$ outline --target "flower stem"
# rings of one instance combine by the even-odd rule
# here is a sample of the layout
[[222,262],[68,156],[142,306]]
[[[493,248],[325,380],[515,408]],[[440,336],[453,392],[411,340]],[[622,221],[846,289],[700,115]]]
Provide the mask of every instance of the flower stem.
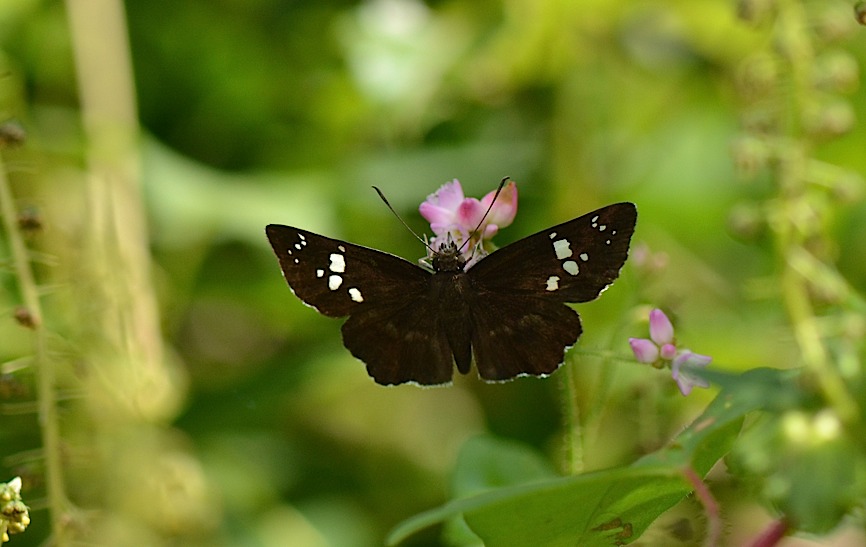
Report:
[[581,423],[581,417],[576,386],[576,375],[573,367],[566,364],[563,368],[563,378],[565,394],[563,401],[563,413],[565,424],[565,468],[570,475],[577,475],[584,471],[583,434]]
[[683,474],[686,479],[693,487],[696,499],[703,505],[708,523],[708,531],[704,543],[704,547],[714,547],[720,544],[723,528],[723,523],[720,516],[720,507],[706,484],[693,468],[689,466],[683,469]]
[[0,212],[10,248],[23,304],[31,320],[33,355],[33,365],[37,382],[38,414],[45,464],[45,475],[48,509],[54,545],[65,546],[62,522],[68,506],[61,463],[60,438],[55,387],[56,373],[53,362],[48,358],[47,337],[38,290],[31,265],[30,257],[17,221],[18,217],[2,157],[0,157]]

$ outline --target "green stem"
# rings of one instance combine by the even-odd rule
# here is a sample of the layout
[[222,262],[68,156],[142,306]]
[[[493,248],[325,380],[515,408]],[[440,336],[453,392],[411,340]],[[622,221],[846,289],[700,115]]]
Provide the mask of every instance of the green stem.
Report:
[[33,361],[37,383],[38,412],[45,462],[45,477],[50,523],[55,546],[64,546],[62,522],[68,506],[61,463],[60,438],[55,387],[56,373],[53,362],[48,358],[47,337],[38,290],[31,265],[30,257],[17,221],[18,217],[2,157],[0,157],[0,212],[9,243],[16,275],[19,283],[23,304],[32,319]]
[[565,468],[570,475],[577,475],[584,471],[583,436],[581,424],[581,418],[576,385],[576,377],[573,364],[566,363],[563,367],[563,380],[565,393],[563,403],[563,413],[565,424]]

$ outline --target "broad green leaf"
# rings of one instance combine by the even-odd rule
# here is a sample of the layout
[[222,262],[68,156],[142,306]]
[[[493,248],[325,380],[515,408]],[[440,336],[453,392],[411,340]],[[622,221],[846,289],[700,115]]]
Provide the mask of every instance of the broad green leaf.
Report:
[[[452,481],[452,495],[456,498],[463,498],[496,488],[522,484],[538,480],[555,478],[556,474],[549,462],[540,454],[528,446],[516,442],[496,438],[489,435],[481,435],[471,438],[464,443],[459,454]],[[446,522],[443,534],[443,541],[450,545],[482,545],[480,538],[472,532],[461,515],[456,515]]]
[[488,546],[533,545],[609,545],[626,544],[638,538],[655,519],[689,494],[692,488],[681,472],[688,466],[703,477],[719,458],[728,453],[738,434],[745,414],[762,407],[768,400],[754,395],[759,391],[744,386],[772,386],[784,390],[790,378],[781,371],[759,369],[744,373],[729,383],[704,412],[666,447],[644,457],[629,466],[568,477],[549,479],[538,478],[524,484],[502,487],[451,501],[440,507],[408,519],[396,527],[387,538],[388,545],[396,544],[416,531],[462,514],[472,530]]
[[466,441],[460,451],[452,482],[452,492],[455,497],[465,497],[494,488],[522,484],[529,482],[558,477],[550,464],[541,454],[527,446],[513,441],[505,440],[488,435],[479,435]]

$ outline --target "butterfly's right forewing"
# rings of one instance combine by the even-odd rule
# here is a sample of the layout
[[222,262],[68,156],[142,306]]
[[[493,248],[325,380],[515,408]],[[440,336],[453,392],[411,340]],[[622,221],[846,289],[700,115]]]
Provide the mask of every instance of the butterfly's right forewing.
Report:
[[265,229],[268,239],[279,260],[285,278],[292,290],[300,299],[326,316],[343,317],[369,305],[385,306],[394,305],[409,294],[423,291],[430,274],[419,267],[393,255],[372,249],[329,238],[307,231],[280,225],[270,225]]
[[424,385],[442,384],[451,380],[453,365],[450,348],[439,321],[438,302],[433,301],[429,292],[431,274],[416,265],[390,254],[287,226],[271,225],[266,228],[267,236],[278,258],[286,280],[293,291],[300,299],[326,316],[336,317],[349,316],[342,328],[344,346],[357,358],[366,363],[368,372],[378,383],[387,385],[414,382]]

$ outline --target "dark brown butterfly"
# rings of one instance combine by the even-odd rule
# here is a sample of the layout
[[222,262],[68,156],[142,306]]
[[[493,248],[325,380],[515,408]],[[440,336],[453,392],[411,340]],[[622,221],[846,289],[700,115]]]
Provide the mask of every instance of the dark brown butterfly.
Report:
[[451,382],[454,363],[462,374],[468,373],[473,356],[481,379],[498,382],[522,375],[546,376],[555,371],[563,361],[565,351],[576,342],[582,331],[578,314],[565,304],[592,301],[617,278],[626,260],[638,213],[633,203],[612,204],[537,233],[495,251],[468,268],[455,243],[442,244],[432,257],[432,272],[396,256],[289,226],[269,225],[265,231],[290,287],[301,300],[329,317],[350,316],[342,328],[344,346],[366,365],[370,377],[384,385],[412,382],[425,386]]

